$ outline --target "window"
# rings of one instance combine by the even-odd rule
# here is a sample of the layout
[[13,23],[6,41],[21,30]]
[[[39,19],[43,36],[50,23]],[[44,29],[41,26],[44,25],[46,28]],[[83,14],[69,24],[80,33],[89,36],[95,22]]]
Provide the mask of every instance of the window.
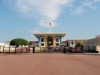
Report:
[[41,46],[44,46],[44,43],[41,43]]
[[56,40],[56,47],[59,47],[60,45],[60,41],[59,37],[56,37],[55,42]]
[[44,38],[42,36],[41,41],[42,42],[44,42]]
[[59,42],[59,38],[57,36],[56,41],[57,42]]
[[41,37],[40,41],[42,42],[40,44],[42,48],[43,47],[45,46],[45,41],[44,37]]
[[72,40],[72,46],[74,44]]
[[66,44],[67,48],[69,45],[68,41]]
[[59,43],[56,43],[56,47],[60,46],[59,45]]

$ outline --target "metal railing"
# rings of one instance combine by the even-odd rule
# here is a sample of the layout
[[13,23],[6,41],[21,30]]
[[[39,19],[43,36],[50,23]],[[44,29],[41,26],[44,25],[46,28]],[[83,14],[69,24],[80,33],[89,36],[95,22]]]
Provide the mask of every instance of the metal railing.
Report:
[[0,49],[0,53],[29,53],[33,51],[33,48],[25,47],[3,47],[1,51]]

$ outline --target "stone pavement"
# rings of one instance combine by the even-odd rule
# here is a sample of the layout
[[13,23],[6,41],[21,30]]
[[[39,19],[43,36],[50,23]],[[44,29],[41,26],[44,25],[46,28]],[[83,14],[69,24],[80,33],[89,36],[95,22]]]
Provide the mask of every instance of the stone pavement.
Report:
[[100,75],[100,56],[90,55],[73,54],[69,54],[55,53],[39,53],[35,54],[31,54],[17,55],[6,55],[0,56],[0,75]]

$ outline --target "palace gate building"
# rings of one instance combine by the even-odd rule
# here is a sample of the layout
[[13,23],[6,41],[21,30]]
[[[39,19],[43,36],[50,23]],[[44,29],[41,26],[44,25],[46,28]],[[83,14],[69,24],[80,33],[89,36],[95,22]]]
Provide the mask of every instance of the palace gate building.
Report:
[[38,44],[41,49],[47,48],[51,47],[49,48],[56,48],[54,47],[59,48],[60,47],[62,42],[62,38],[67,34],[64,33],[34,33],[36,34],[32,34],[38,39]]

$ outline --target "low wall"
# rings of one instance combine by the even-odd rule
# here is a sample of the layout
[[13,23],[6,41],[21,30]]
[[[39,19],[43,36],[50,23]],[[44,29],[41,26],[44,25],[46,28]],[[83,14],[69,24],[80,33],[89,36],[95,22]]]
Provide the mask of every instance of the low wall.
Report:
[[4,52],[9,52],[9,51],[10,49],[10,53],[11,52],[15,52],[15,47],[10,47],[11,48],[9,49],[9,47],[6,47],[4,49]]
[[100,46],[96,46],[96,50],[97,50],[99,54],[100,52]]
[[0,46],[0,52],[3,52],[3,46]]
[[9,47],[11,48],[8,47],[0,46],[0,52],[3,52],[4,49],[4,52],[9,52],[10,49],[10,52],[15,52],[15,47]]

